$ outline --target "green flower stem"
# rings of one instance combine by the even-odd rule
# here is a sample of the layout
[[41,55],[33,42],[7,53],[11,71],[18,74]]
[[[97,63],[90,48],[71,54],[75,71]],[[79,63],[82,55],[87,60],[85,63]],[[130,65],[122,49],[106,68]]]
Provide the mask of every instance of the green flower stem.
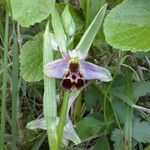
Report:
[[3,78],[2,93],[1,109],[1,115],[0,130],[0,150],[4,150],[4,145],[5,129],[5,123],[6,107],[7,91],[7,86],[8,78],[7,74],[8,70],[7,64],[8,66],[8,44],[9,46],[8,42],[9,28],[9,15],[7,11],[6,13],[5,28],[5,32],[4,47],[4,64],[3,69],[4,67]]
[[74,116],[74,120],[79,120],[82,116],[81,117],[82,113],[82,93],[81,91],[77,98],[75,104],[74,111],[75,109],[74,113],[75,111]]
[[[57,128],[56,121],[57,113],[56,96],[56,83],[55,79],[47,77],[48,76],[44,75],[44,95],[43,104],[44,114],[46,121],[46,125],[47,129],[48,139],[49,145],[51,150],[57,150]],[[46,26],[46,27],[43,39],[43,65],[47,64],[48,62],[53,61],[53,53],[50,41],[49,25],[49,21]]]
[[66,116],[68,105],[69,97],[69,93],[70,92],[66,91],[65,90],[63,98],[63,102],[61,110],[60,119],[58,126],[58,132],[57,130],[58,140],[58,150],[61,150],[62,139],[64,127],[65,126]]

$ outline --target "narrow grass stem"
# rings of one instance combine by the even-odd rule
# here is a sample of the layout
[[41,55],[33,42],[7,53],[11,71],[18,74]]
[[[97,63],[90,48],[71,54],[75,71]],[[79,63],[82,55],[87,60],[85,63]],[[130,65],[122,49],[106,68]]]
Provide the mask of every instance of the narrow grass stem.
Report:
[[12,69],[13,67],[12,72],[12,134],[13,138],[12,143],[12,150],[16,150],[17,149],[16,145],[17,141],[17,115],[18,109],[17,107],[18,97],[19,99],[18,94],[18,85],[19,69],[19,55],[17,42],[17,38],[15,29],[15,25],[13,21],[12,27],[13,25],[13,62]]
[[64,125],[65,127],[66,115],[68,106],[69,96],[69,92],[65,91],[64,94],[63,98],[63,102],[61,110],[60,119],[58,126],[58,132],[57,130],[58,140],[58,150],[61,150],[62,139],[63,135]]
[[131,107],[137,109],[137,110],[145,112],[150,114],[150,109],[140,106],[134,104],[132,105],[131,106]]
[[4,150],[4,146],[5,130],[5,122],[6,118],[5,120],[6,114],[6,107],[7,91],[7,85],[8,75],[7,77],[8,69],[7,67],[8,63],[8,44],[9,28],[9,15],[7,11],[6,14],[5,29],[4,49],[4,62],[3,66],[4,70],[3,74],[3,78],[2,93],[2,97],[1,112],[1,119],[0,126],[1,124],[0,137],[0,150]]

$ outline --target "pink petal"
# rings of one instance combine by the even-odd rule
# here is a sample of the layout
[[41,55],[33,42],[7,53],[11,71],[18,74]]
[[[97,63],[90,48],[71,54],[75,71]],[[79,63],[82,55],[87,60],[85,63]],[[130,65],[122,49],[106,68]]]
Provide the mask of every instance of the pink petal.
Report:
[[60,59],[50,62],[44,66],[44,70],[45,74],[49,77],[58,78],[63,78],[64,70],[65,69],[67,68],[68,62],[68,61],[63,59]]
[[63,136],[65,139],[69,139],[70,140],[76,145],[80,143],[81,143],[81,141],[79,137],[75,131],[71,120],[69,119],[66,124],[64,128],[64,131]]
[[108,82],[112,80],[112,77],[109,71],[106,69],[97,65],[93,64],[89,62],[84,61],[80,61],[80,65],[81,71],[83,74],[85,79],[88,80],[97,79],[101,81]]

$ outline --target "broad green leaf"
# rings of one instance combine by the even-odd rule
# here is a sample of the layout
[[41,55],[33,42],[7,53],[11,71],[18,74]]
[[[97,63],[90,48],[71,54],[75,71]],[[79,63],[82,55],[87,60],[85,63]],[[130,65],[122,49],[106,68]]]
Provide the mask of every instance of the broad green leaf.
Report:
[[107,42],[113,47],[119,49],[123,51],[133,51],[131,52],[145,51],[145,52],[150,50],[150,41],[149,43],[150,35],[150,1],[146,0],[126,0],[110,11],[109,15],[106,17],[104,25],[104,31],[106,39]]
[[54,32],[54,34],[56,38],[56,40],[58,44],[60,51],[66,51],[66,47],[67,37],[66,37],[64,29],[62,23],[60,16],[56,9],[54,9],[51,15],[52,15],[52,25]]
[[141,121],[140,123],[140,119],[135,119],[133,126],[133,138],[139,142],[148,143],[150,143],[150,121]]
[[21,50],[20,59],[21,66],[20,68],[21,74],[24,80],[31,82],[37,81],[41,81],[39,80],[43,79],[43,68],[42,64],[43,58],[42,52],[43,46],[43,40],[42,33],[41,33],[37,35],[30,41],[26,42],[23,46]]
[[62,20],[65,31],[68,36],[71,36],[75,34],[75,25],[72,17],[70,12],[69,7],[67,4],[62,14]]
[[[139,118],[137,119],[135,119],[133,125],[133,131],[132,136],[136,141],[146,143],[150,143],[150,122],[148,121],[141,121],[141,123]],[[124,149],[124,145],[123,138],[124,138],[119,129],[115,129],[113,132],[112,137],[111,135],[111,140],[114,141],[114,150],[120,150]]]
[[36,23],[40,22],[49,16],[53,9],[55,0],[30,0],[32,1],[26,0],[10,0],[11,4],[12,11],[13,17],[21,26],[27,27]]
[[[133,128],[132,139],[133,137],[136,141],[144,143],[150,143],[150,122],[146,121],[141,121],[141,123],[139,118],[137,119],[135,119],[133,124]],[[124,138],[119,129],[115,129],[112,134],[111,139],[113,142],[114,140],[114,150],[120,150],[124,149],[124,142],[123,140]]]
[[[144,96],[147,94],[150,95],[150,89],[149,91],[150,83],[149,81],[146,82],[142,81],[140,82],[133,83],[133,90],[134,102],[135,102],[137,101],[139,97]],[[113,95],[113,96],[118,98],[122,100],[126,103],[130,105],[134,104],[130,102],[129,97],[125,95],[124,91],[124,87],[119,85],[118,87],[117,84],[115,88],[115,85],[110,91],[111,95]],[[119,79],[118,82],[119,80],[121,84],[121,82]],[[115,82],[117,82],[116,80]]]
[[88,52],[93,41],[98,31],[101,26],[106,12],[107,4],[105,4],[99,11],[95,17],[92,22],[83,35],[81,39],[76,47],[76,49],[78,49],[85,52]]

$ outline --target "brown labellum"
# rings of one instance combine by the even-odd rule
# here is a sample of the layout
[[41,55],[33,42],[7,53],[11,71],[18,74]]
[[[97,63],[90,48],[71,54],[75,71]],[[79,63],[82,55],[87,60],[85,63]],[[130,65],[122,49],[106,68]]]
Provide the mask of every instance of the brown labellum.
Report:
[[61,83],[64,89],[71,90],[71,91],[80,89],[81,88],[85,85],[85,80],[81,72],[80,71],[79,67],[79,63],[75,61],[76,62],[72,61],[71,61],[68,68],[65,72],[64,77],[62,83]]

